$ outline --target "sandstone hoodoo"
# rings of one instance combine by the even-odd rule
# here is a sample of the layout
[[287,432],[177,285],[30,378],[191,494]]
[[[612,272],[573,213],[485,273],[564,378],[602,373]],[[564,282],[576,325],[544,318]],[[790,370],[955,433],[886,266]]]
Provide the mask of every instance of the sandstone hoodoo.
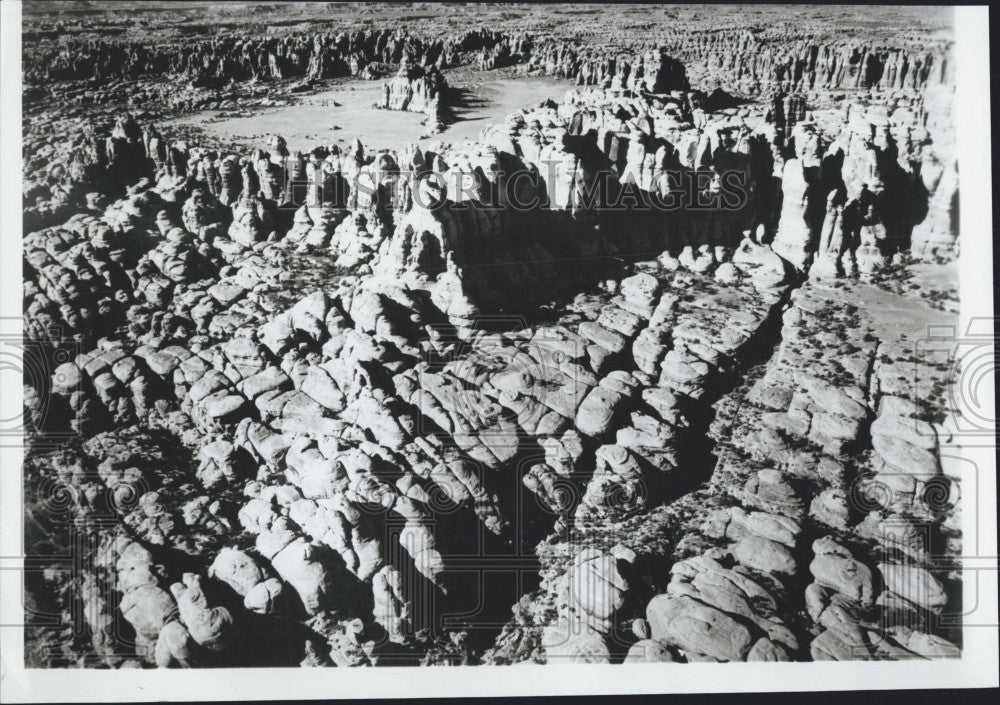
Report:
[[[921,282],[956,283],[958,179],[951,102],[954,79],[947,23],[894,14],[897,32],[830,25],[808,32],[783,22],[748,24],[687,7],[673,20],[647,5],[623,25],[555,6],[503,10],[432,5],[410,22],[392,21],[392,9],[265,8],[268,29],[209,7],[178,23],[171,7],[141,35],[131,21],[94,9],[71,17],[39,9],[25,15],[24,335],[39,352],[38,375],[26,375],[25,533],[29,555],[50,562],[64,536],[84,536],[82,568],[73,576],[54,563],[26,578],[26,601],[68,618],[75,632],[29,626],[25,646],[30,666],[205,667],[930,659],[961,655],[961,629],[941,615],[962,613],[960,475],[945,451],[956,421],[946,398],[944,366],[912,356],[922,330],[957,322],[957,295],[922,287]],[[380,82],[370,121],[424,120],[432,139],[395,150],[368,138],[300,144],[268,127],[268,107],[295,107],[321,89],[369,90]],[[498,81],[554,81],[548,100],[527,102],[466,140],[448,135]],[[169,124],[178,115],[259,110],[261,129],[251,144]]]
[[397,74],[392,80],[384,85],[384,94],[382,100],[377,103],[376,107],[389,110],[400,110],[427,114],[429,122],[436,128],[445,117],[445,103],[448,90],[447,84],[441,72],[434,67],[412,66],[405,56]]

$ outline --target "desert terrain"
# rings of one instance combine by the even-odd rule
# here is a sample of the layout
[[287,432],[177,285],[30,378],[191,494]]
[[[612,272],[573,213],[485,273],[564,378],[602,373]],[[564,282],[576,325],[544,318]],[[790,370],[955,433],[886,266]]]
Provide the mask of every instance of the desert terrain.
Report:
[[949,447],[956,428],[950,358],[927,338],[958,322],[958,203],[951,10],[917,7],[278,3],[26,2],[23,9],[23,251],[26,419],[25,500],[27,666],[109,668],[954,659],[961,654],[961,458]]

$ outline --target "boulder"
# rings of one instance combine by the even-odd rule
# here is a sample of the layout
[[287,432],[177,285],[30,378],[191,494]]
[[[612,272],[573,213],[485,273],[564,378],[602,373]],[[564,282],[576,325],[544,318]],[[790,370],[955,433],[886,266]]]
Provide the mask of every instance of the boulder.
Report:
[[744,661],[754,643],[751,633],[745,626],[725,613],[700,601],[684,595],[676,596],[661,594],[653,598],[647,606],[646,617],[650,625],[652,638],[676,646],[682,650],[710,656],[723,661]]

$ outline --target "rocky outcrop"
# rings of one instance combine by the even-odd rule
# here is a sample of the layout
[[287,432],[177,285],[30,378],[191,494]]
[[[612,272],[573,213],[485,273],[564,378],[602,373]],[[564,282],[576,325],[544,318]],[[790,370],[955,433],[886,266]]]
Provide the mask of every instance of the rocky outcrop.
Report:
[[376,107],[389,110],[399,110],[426,114],[437,123],[445,117],[446,98],[448,87],[443,75],[436,68],[411,65],[408,60],[404,59],[395,77],[384,85],[384,94],[381,100],[376,103]]
[[420,64],[446,66],[454,62],[456,53],[476,51],[500,41],[496,32],[474,30],[452,37],[423,40],[399,29],[300,32],[285,36],[242,38],[231,34],[207,40],[160,44],[116,40],[76,41],[61,49],[39,50],[36,57],[42,63],[28,73],[28,80],[136,79],[141,77],[182,75],[199,84],[220,84],[232,80],[306,77],[321,79],[361,74],[372,63],[397,64],[408,54]]

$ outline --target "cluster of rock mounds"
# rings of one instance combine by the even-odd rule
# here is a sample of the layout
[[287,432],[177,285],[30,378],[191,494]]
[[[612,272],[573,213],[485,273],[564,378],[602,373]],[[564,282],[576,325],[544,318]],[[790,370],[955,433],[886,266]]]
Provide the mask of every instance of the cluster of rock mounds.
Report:
[[[468,506],[489,531],[502,531],[503,505],[485,488],[483,473],[510,468],[525,437],[551,438],[551,465],[571,468],[579,460],[581,438],[603,438],[643,377],[611,371],[596,384],[616,352],[631,309],[655,314],[658,284],[650,274],[623,280],[620,313],[603,312],[596,321],[571,323],[579,332],[563,328],[469,341],[467,354],[433,373],[408,342],[414,335],[392,327],[391,311],[407,301],[411,320],[421,317],[419,303],[347,284],[334,301],[318,293],[260,327],[256,336],[238,335],[193,353],[154,334],[99,343],[99,354],[85,354],[57,369],[55,395],[119,411],[127,370],[158,383],[163,397],[132,408],[113,425],[136,421],[170,430],[200,449],[195,477],[202,486],[180,511],[172,509],[152,463],[101,476],[111,490],[136,498],[122,528],[129,543],[205,556],[205,543],[191,543],[187,527],[199,525],[215,533],[215,546],[232,534],[237,521],[254,540],[253,554],[221,549],[206,574],[230,585],[244,600],[245,610],[270,614],[291,587],[297,613],[305,620],[336,614],[340,624],[356,619],[383,625],[389,641],[412,642],[413,630],[406,625],[415,588],[388,559],[378,506],[398,517],[405,527],[397,539],[424,578],[444,589],[443,560],[424,522],[442,502]],[[235,606],[209,608],[194,572],[173,587],[177,607],[147,568],[152,560],[142,553],[144,582],[133,588],[117,558],[114,590],[122,594],[123,616],[137,630],[136,656],[159,665],[218,664],[211,654],[234,635]],[[606,487],[613,475],[597,472],[576,515],[605,511]],[[345,585],[354,579],[370,583],[372,609],[345,602]],[[241,488],[246,502],[237,513],[212,504],[209,494]],[[292,346],[304,335],[323,347],[312,363]],[[625,472],[628,462],[609,446],[605,454],[617,473]],[[638,440],[659,422],[632,415]],[[649,395],[649,402],[666,415],[671,394]],[[690,377],[664,368],[663,384],[680,385]],[[198,613],[186,618],[181,596],[191,596]],[[656,366],[657,352],[643,349],[643,367]],[[333,630],[324,632],[332,649],[341,648]],[[379,370],[399,370],[391,379],[370,376]],[[126,455],[114,467],[130,466],[137,461]],[[74,418],[88,415],[86,408],[76,407]],[[333,661],[351,660],[338,651]],[[327,337],[339,324],[344,332]]]
[[[897,350],[881,349],[845,320],[849,341],[802,323],[822,319],[837,303],[803,294],[785,316],[785,339],[721,449],[707,492],[725,506],[679,542],[671,578],[640,575],[649,550],[613,530],[645,518],[700,481],[687,460],[706,435],[696,419],[742,369],[818,248],[810,275],[832,254],[835,268],[883,255],[878,242],[914,225],[897,221],[921,178],[912,115],[871,109],[849,112],[841,134],[822,135],[794,102],[781,101],[781,122],[731,107],[716,113],[705,95],[645,96],[622,89],[574,91],[564,101],[524,110],[471,145],[371,155],[361,144],[291,155],[280,137],[248,156],[165,142],[154,130],[122,118],[108,140],[85,139],[67,175],[53,173],[25,187],[37,199],[26,215],[51,226],[28,233],[23,250],[29,336],[75,354],[26,399],[39,428],[95,436],[85,451],[99,463],[98,481],[116,500],[116,530],[101,534],[98,583],[83,585],[92,608],[91,633],[105,646],[119,613],[137,635],[127,658],[108,650],[114,665],[246,665],[228,644],[259,615],[303,627],[294,659],[304,664],[372,664],[397,647],[410,658],[434,648],[421,632],[425,594],[442,603],[458,592],[449,565],[453,537],[479,531],[502,537],[511,533],[511,484],[525,486],[556,528],[615,538],[543,566],[543,605],[556,610],[540,641],[546,659],[602,660],[621,650],[631,660],[718,660],[930,656],[954,649],[934,633],[931,617],[949,605],[943,581],[905,561],[879,529],[928,519],[925,498],[942,483],[934,441],[903,394]],[[648,196],[665,190],[655,176],[668,167],[742,172],[753,186],[747,205],[723,214],[657,213],[652,232],[626,237],[586,196],[602,168]],[[170,477],[154,458],[100,463],[132,425],[165,433],[195,453],[195,464]],[[544,326],[509,317],[496,333],[482,330],[483,305],[514,300],[529,282],[559,305]],[[304,292],[285,269],[297,252],[322,253],[351,273]],[[664,63],[655,56],[615,75],[656,88]],[[526,653],[524,630],[502,633],[491,659]],[[527,166],[544,176],[533,192],[512,192],[508,177]],[[815,352],[844,369],[808,377],[795,374]],[[904,615],[917,630],[882,627],[885,610]],[[953,512],[934,510],[931,523],[954,536]],[[862,515],[846,501],[854,473],[861,481]],[[90,485],[52,467],[85,503]],[[802,590],[810,621],[792,613],[790,595]],[[520,213],[509,200],[542,195],[541,205]],[[553,259],[585,262],[552,276]],[[882,565],[871,565],[876,544],[886,550]],[[807,568],[799,559],[807,542],[814,556]],[[497,196],[503,209],[474,207]]]
[[[930,554],[958,555],[959,517],[950,498],[957,489],[957,475],[944,475],[938,457],[938,430],[919,418],[923,415],[912,399],[925,406],[942,402],[929,391],[940,372],[923,364],[905,380],[902,370],[912,363],[903,340],[878,340],[852,307],[832,308],[839,292],[811,282],[793,297],[796,304],[783,315],[782,341],[777,354],[746,397],[754,404],[737,413],[729,446],[720,455],[716,486],[741,502],[744,512],[767,511],[797,522],[813,549],[809,565],[774,560],[768,568],[772,545],[755,538],[757,546],[737,559],[749,567],[780,574],[783,564],[790,575],[813,581],[805,588],[810,655],[815,659],[900,658],[958,656],[958,648],[939,635],[946,625],[938,616],[957,599],[945,586],[955,578],[948,567],[929,559]],[[902,459],[925,450],[929,459],[922,467]],[[801,374],[805,360],[818,360],[807,375]],[[827,333],[831,325],[842,331],[836,337]],[[895,450],[887,468],[886,448]],[[802,537],[790,544],[794,556]]]
[[[266,204],[307,203],[309,219],[300,213],[296,225],[315,234],[308,241],[324,242],[344,221],[344,209],[359,205],[391,207],[396,223],[404,216],[416,221],[401,228],[414,242],[408,256],[436,262],[428,268],[445,271],[451,249],[458,269],[495,261],[507,248],[456,239],[446,245],[440,232],[455,227],[505,231],[505,220],[528,220],[532,230],[558,228],[536,209],[495,209],[470,215],[434,206],[445,195],[455,202],[538,203],[567,214],[582,232],[588,222],[600,224],[606,233],[590,232],[549,244],[540,238],[536,244],[555,252],[568,246],[581,254],[645,252],[720,244],[735,245],[747,229],[763,242],[775,239],[775,250],[801,270],[813,265],[818,275],[871,274],[895,251],[910,249],[917,255],[948,254],[955,246],[957,177],[954,167],[925,146],[929,138],[908,106],[846,110],[841,125],[798,119],[790,129],[780,126],[739,108],[707,113],[703,98],[682,94],[648,100],[607,91],[589,90],[569,94],[563,103],[521,111],[503,125],[485,130],[481,143],[449,147],[441,154],[366,154],[355,146],[345,153],[337,146],[292,155],[279,143],[253,156],[223,155],[166,143],[155,130],[121,120],[107,143],[92,137],[62,156],[71,166],[26,180],[26,227],[30,230],[61,220],[82,206],[97,214],[108,196],[120,194],[139,177],[183,179],[201,178],[223,206],[233,206],[231,240],[246,246],[265,238],[276,215]],[[604,205],[627,185],[637,187],[640,205],[652,196],[718,199],[722,175],[740,176],[738,207],[708,209],[606,208],[592,196],[599,181],[613,174]],[[486,281],[477,287],[482,294],[519,287]],[[518,193],[512,193],[513,175],[536,170],[534,181],[517,178]],[[380,231],[383,216],[365,219],[368,232]],[[230,215],[197,215],[227,227]],[[427,235],[437,239],[433,256],[423,254]],[[700,189],[689,187],[695,171],[705,173]],[[439,177],[433,181],[418,178],[433,170]],[[351,241],[336,237],[343,248],[352,249]],[[188,209],[192,216],[203,207],[194,204]]]
[[420,64],[442,68],[455,64],[463,53],[478,52],[478,68],[487,70],[523,64],[531,71],[572,79],[580,85],[642,89],[657,92],[687,87],[683,63],[697,66],[706,81],[746,96],[776,91],[901,90],[919,93],[930,87],[953,84],[953,66],[947,45],[932,42],[929,48],[902,36],[897,46],[872,46],[844,41],[776,37],[750,29],[727,29],[713,32],[665,31],[642,44],[650,51],[631,59],[605,41],[589,47],[557,36],[534,36],[528,33],[479,29],[444,38],[424,39],[401,30],[322,32],[297,32],[281,37],[240,39],[230,36],[196,42],[170,43],[154,46],[114,40],[75,40],[67,46],[49,47],[43,42],[34,50],[38,59],[27,72],[27,79],[46,78],[50,80],[126,77],[133,79],[153,75],[189,75],[198,80],[305,77],[324,78],[363,74],[366,67],[377,64],[396,65],[407,55]]
[[[399,190],[395,205],[403,214],[393,237],[386,237],[377,209],[367,218],[347,218],[346,209],[380,204],[351,186],[364,172],[375,186],[399,168],[392,155],[366,156],[359,145],[343,156],[338,149],[314,151],[309,158],[289,155],[280,138],[253,159],[217,155],[175,144],[168,149],[156,133],[122,120],[104,148],[77,153],[75,174],[84,184],[71,182],[71,190],[82,191],[88,186],[111,192],[147,169],[159,167],[158,188],[144,193],[142,183],[130,189],[131,196],[110,206],[100,220],[74,217],[66,225],[91,242],[68,245],[46,233],[35,246],[30,235],[26,252],[30,284],[36,287],[28,301],[36,322],[45,310],[44,324],[68,322],[68,329],[79,333],[84,319],[105,327],[122,314],[128,295],[121,285],[127,277],[144,278],[140,293],[153,305],[161,303],[162,292],[176,285],[217,271],[241,252],[276,237],[281,217],[274,205],[287,202],[296,181],[302,182],[309,196],[288,233],[291,240],[335,248],[352,266],[374,261],[376,269],[439,278],[439,272],[456,275],[449,262],[479,265],[468,253],[502,228],[487,221],[468,233],[469,218],[458,218],[447,209],[433,209]],[[594,94],[574,96],[559,109],[544,108],[517,116],[503,129],[485,133],[490,149],[472,155],[491,174],[500,153],[513,154],[531,166],[558,165],[550,185],[553,206],[585,216],[575,201],[587,186],[585,160],[567,149],[566,122],[573,133],[585,131],[607,150],[605,157],[645,188],[656,188],[649,177],[673,159],[680,165],[717,159],[727,127],[701,132],[684,127],[683,105],[641,116],[634,100],[594,106]],[[822,158],[822,139],[807,125],[798,124],[791,136],[803,157],[789,160],[783,167],[784,204],[774,248],[799,267],[805,263],[811,238],[809,210],[823,195],[814,193],[840,176],[824,172],[824,163],[841,161],[853,189],[863,177],[877,186],[870,190],[864,183],[853,201],[842,207],[843,184],[830,191],[816,274],[835,273],[839,258],[852,255],[848,242],[862,234],[856,262],[868,273],[875,268],[860,255],[880,262],[878,200],[885,154],[897,154],[897,163],[913,165],[913,154],[901,154],[892,132],[851,115],[846,132]],[[656,133],[681,134],[681,150],[664,140],[654,153],[645,143]],[[188,194],[180,213],[187,232],[160,209]],[[136,231],[154,223],[165,241],[152,248],[153,241]],[[609,245],[628,251],[626,242],[601,244],[574,243],[594,253]],[[418,150],[398,161],[426,169],[424,157]],[[813,185],[795,177],[804,162],[811,162]],[[108,291],[101,284],[117,287],[119,293],[96,298],[80,287],[85,282],[95,293]],[[375,229],[365,255],[356,249],[366,238],[351,235],[371,231]],[[94,212],[101,208],[101,191],[86,194]],[[902,125],[901,143],[910,146],[908,126]],[[428,237],[435,238],[433,256],[427,255]],[[337,190],[347,191],[341,208],[337,202]],[[462,296],[460,306],[469,309],[468,297]],[[453,171],[462,176],[461,160]],[[736,135],[745,141],[745,126]],[[457,189],[456,202],[467,194]],[[136,262],[136,252],[149,251]],[[854,211],[853,224],[844,216]]]
[[[473,353],[442,372],[421,371],[425,356],[448,359],[448,349],[462,341],[439,326],[447,317],[405,289],[385,290],[375,278],[345,281],[334,299],[320,293],[303,299],[284,314],[275,316],[264,294],[281,285],[281,269],[272,265],[275,218],[266,204],[273,200],[243,191],[232,203],[232,221],[222,200],[231,200],[236,167],[195,149],[178,159],[179,150],[162,163],[159,181],[140,181],[100,216],[77,216],[64,226],[41,232],[26,254],[37,290],[29,306],[42,307],[53,299],[86,311],[90,300],[73,289],[73,277],[115,282],[118,316],[60,320],[88,349],[56,370],[51,391],[70,410],[60,416],[84,434],[135,423],[168,429],[202,448],[198,480],[211,491],[245,484],[246,503],[237,517],[274,573],[293,588],[307,616],[339,608],[333,588],[351,574],[373,584],[372,602],[385,611],[374,618],[401,641],[413,635],[404,628],[410,596],[383,557],[378,527],[367,524],[359,506],[377,504],[398,513],[407,528],[399,540],[422,576],[436,585],[443,565],[432,536],[421,523],[434,487],[450,502],[469,504],[487,529],[499,532],[503,523],[499,502],[483,485],[470,462],[501,467],[515,457],[522,433],[553,435],[553,464],[574,453],[573,424],[589,435],[603,436],[616,409],[637,393],[638,377],[605,372],[644,316],[653,315],[658,285],[648,276],[622,282],[622,307],[569,330],[530,335],[521,342],[542,377],[513,374],[504,361],[518,359],[517,338],[481,341],[484,357],[478,362]],[[204,648],[183,620],[177,627],[163,589],[144,584],[140,593],[158,606],[151,627],[136,614],[143,645],[136,655],[167,664],[197,663],[182,627]],[[140,474],[134,487],[141,510],[127,527],[134,541],[198,552],[185,540],[178,517],[156,490],[144,492]],[[191,509],[223,534],[233,529],[233,516],[218,516],[206,494],[195,498]],[[265,178],[274,161],[265,158],[241,165],[240,179]],[[456,444],[442,446],[435,436],[413,436],[418,416]],[[466,386],[485,372],[497,380],[479,393]],[[381,478],[388,469],[412,467],[390,485]],[[225,632],[230,620],[214,611],[209,621]],[[55,256],[66,260],[68,276],[54,276]],[[263,597],[277,595],[277,584],[261,579]],[[288,156],[279,140],[273,141],[272,157]],[[785,274],[779,261],[770,262],[780,280]],[[656,365],[656,351],[650,351],[643,366]],[[196,592],[194,576],[179,581]],[[95,284],[91,298],[106,289]],[[551,370],[554,352],[562,362]],[[127,144],[140,151],[139,138]]]
[[[920,418],[933,400],[928,391],[941,373],[920,363],[918,389],[901,371],[914,363],[904,341],[879,342],[847,307],[835,307],[837,291],[810,283],[792,294],[794,305],[783,313],[782,339],[775,356],[747,393],[724,399],[712,429],[719,461],[705,491],[691,501],[692,516],[679,512],[665,520],[650,506],[645,517],[628,523],[626,512],[606,516],[591,532],[551,539],[542,557],[542,590],[522,598],[491,656],[497,663],[530,659],[552,662],[754,661],[956,658],[961,652],[944,616],[958,612],[957,571],[945,556],[960,556],[960,518],[954,505],[959,475],[939,461],[938,428]],[[806,359],[821,361],[809,375],[801,372]],[[669,563],[669,575],[648,574]],[[650,495],[656,484],[647,481],[642,490]],[[830,334],[831,324],[848,334]]]
[[[696,418],[725,385],[724,380],[739,370],[746,355],[758,345],[759,333],[781,304],[791,282],[765,263],[775,256],[749,241],[716,270],[715,281],[723,284],[716,293],[705,269],[686,267],[676,271],[666,257],[647,266],[649,270],[621,282],[621,297],[600,305],[599,323],[627,317],[616,306],[638,317],[637,325],[618,331],[631,355],[632,378],[639,382],[638,388],[597,389],[582,405],[596,415],[581,427],[599,431],[609,442],[595,450],[595,468],[586,483],[571,520],[576,533],[558,532],[552,545],[542,552],[542,595],[529,595],[517,606],[526,622],[503,633],[489,659],[501,663],[530,656],[550,661],[608,661],[623,637],[619,620],[630,584],[643,569],[635,563],[650,552],[642,545],[641,530],[628,539],[630,521],[641,526],[645,516],[701,481],[693,469],[700,462],[690,452],[701,432]],[[553,473],[572,476],[559,466],[531,470],[535,476]],[[544,626],[536,646],[530,646],[532,631]],[[719,276],[724,269],[733,269],[734,279]],[[692,291],[688,297],[675,292]],[[565,478],[557,487],[566,489]]]
[[635,56],[616,56],[608,52],[595,51],[591,52],[577,50],[573,44],[563,41],[550,40],[535,43],[527,63],[527,71],[576,80],[577,85],[603,87],[655,93],[665,93],[676,90],[687,90],[688,84],[684,65],[663,49],[649,51]]
[[318,79],[363,75],[369,66],[381,64],[397,65],[407,56],[420,65],[443,67],[454,64],[460,53],[474,51],[501,41],[498,33],[487,30],[471,30],[457,36],[424,40],[399,29],[361,29],[353,31],[298,32],[284,36],[256,37],[223,36],[207,40],[155,44],[117,40],[72,40],[65,44],[49,45],[43,42],[31,47],[32,61],[26,64],[26,82],[93,79],[99,81],[117,78],[135,79],[160,76],[186,76],[198,85],[220,82],[304,77]]
[[882,91],[901,89],[919,93],[929,86],[954,83],[954,64],[947,45],[901,40],[899,46],[872,46],[844,40],[822,43],[807,39],[782,40],[777,38],[760,39],[750,30],[724,30],[712,33],[668,36],[664,43],[666,49],[686,63],[702,66],[708,76],[716,77],[725,88],[749,95],[756,91],[784,90],[789,91],[870,89]]
[[686,65],[698,68],[699,79],[739,95],[758,95],[776,91],[797,92],[862,90],[923,92],[929,87],[954,84],[954,64],[947,45],[939,42],[921,46],[918,42],[901,38],[900,46],[871,46],[842,40],[782,39],[763,35],[759,30],[729,29],[711,32],[666,31],[644,42],[652,52],[631,61],[623,57],[621,49],[603,42],[590,46],[553,37],[534,37],[527,33],[514,34],[480,51],[479,66],[485,70],[523,64],[531,71],[571,79],[583,86],[643,88],[652,92],[664,92],[657,89],[686,80],[681,63],[657,64],[656,56],[670,55]]

